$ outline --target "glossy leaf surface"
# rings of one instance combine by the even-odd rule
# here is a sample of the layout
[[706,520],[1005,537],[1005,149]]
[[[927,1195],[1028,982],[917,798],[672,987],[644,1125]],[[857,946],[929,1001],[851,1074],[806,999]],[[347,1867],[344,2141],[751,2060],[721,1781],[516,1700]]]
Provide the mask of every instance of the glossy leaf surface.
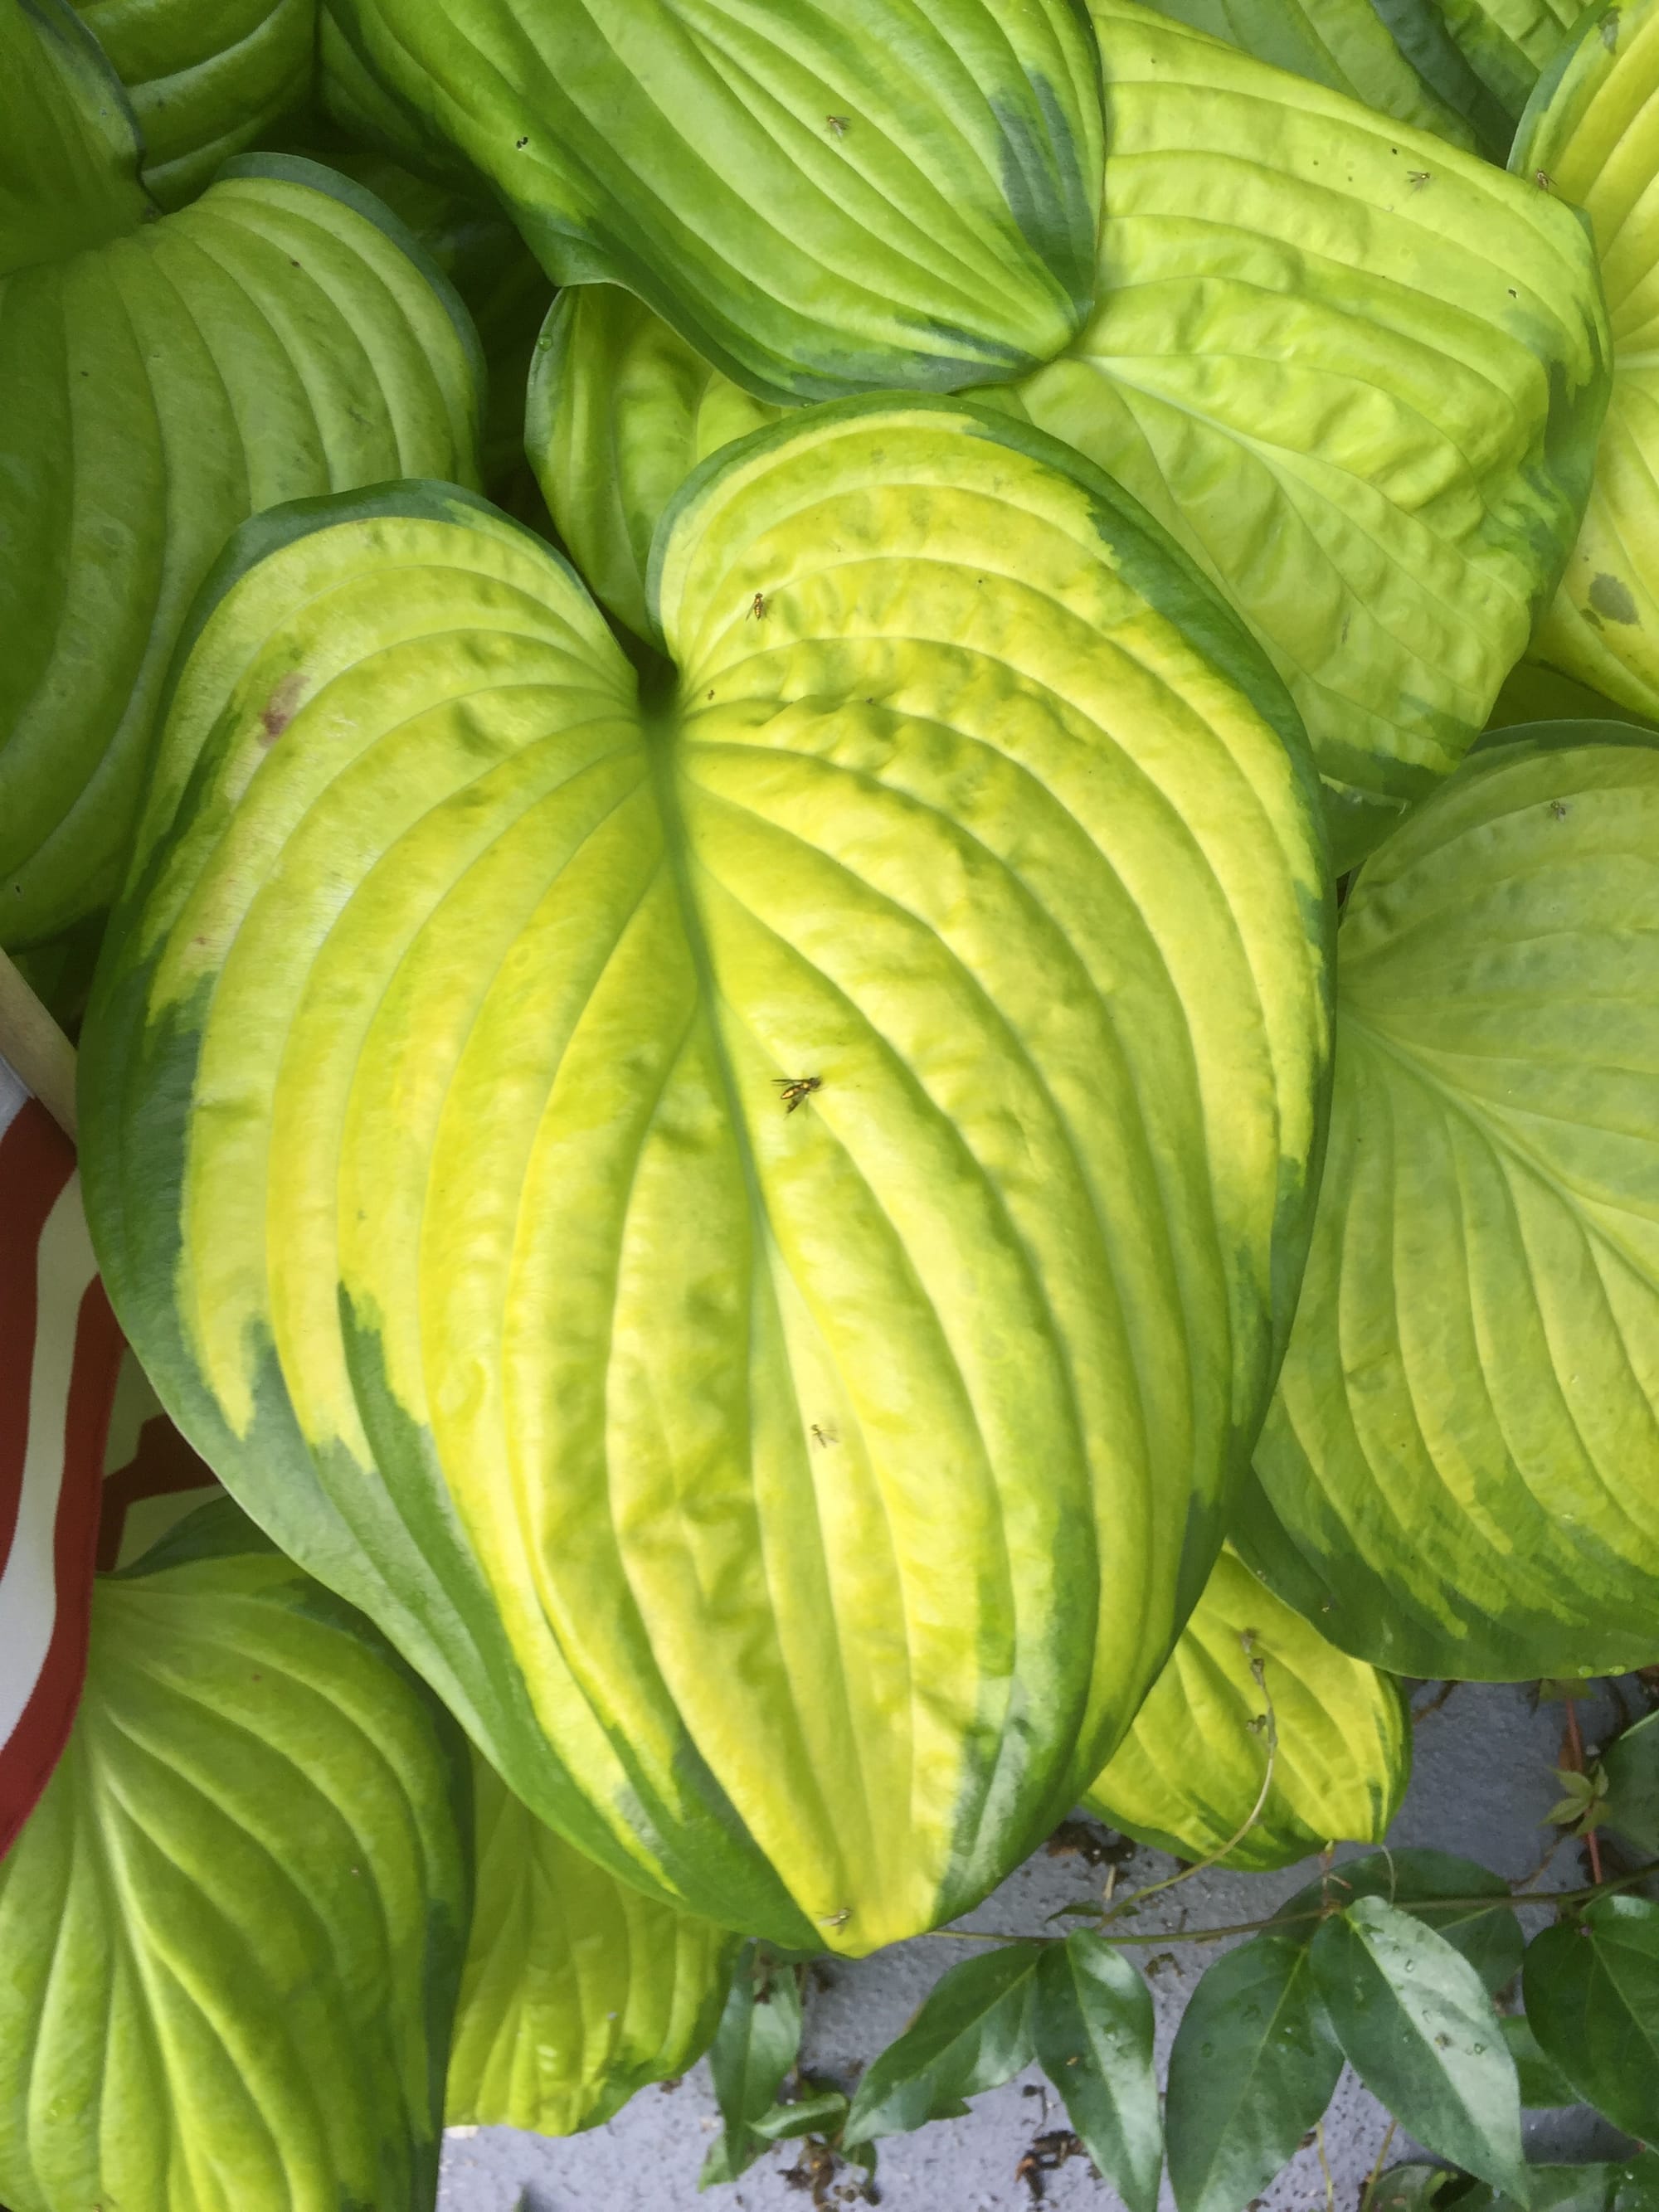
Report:
[[1589,507],[1562,583],[1533,646],[1533,654],[1646,719],[1659,719],[1659,4],[1637,0],[1635,4],[1601,7],[1586,15],[1568,52],[1549,70],[1518,136],[1511,164],[1523,178],[1549,177],[1554,191],[1584,209],[1598,246],[1612,331],[1614,377]]
[[1578,2092],[1543,2051],[1524,2014],[1501,2017],[1500,2027],[1516,2066],[1522,2104],[1524,2109],[1548,2109],[1575,2105],[1580,2101]]
[[1582,2095],[1629,2133],[1647,2142],[1659,2136],[1659,1904],[1635,1896],[1616,1895],[1601,1899],[1586,1911],[1581,1921],[1559,1923],[1542,1931],[1528,1948],[1524,1982],[1528,2017],[1547,2056]]
[[1153,2008],[1146,1979],[1122,1952],[1088,1930],[1077,1930],[1044,1952],[1037,1967],[1032,2029],[1036,2055],[1065,2104],[1068,2118],[1098,2172],[1131,2212],[1156,2212],[1163,2160],[1162,2121],[1153,2057]]
[[1322,1101],[1325,884],[1307,769],[1281,693],[1219,607],[1100,479],[1049,443],[964,405],[872,403],[820,410],[736,449],[690,487],[657,543],[653,591],[679,672],[641,699],[635,674],[569,571],[538,541],[441,488],[290,513],[234,548],[176,694],[127,906],[83,1044],[87,1176],[106,1282],[166,1400],[254,1510],[374,1614],[447,1697],[532,1809],[644,1887],[778,1942],[862,1951],[966,1909],[1054,1824],[1124,1729],[1211,1565],[1294,1297]]
[[87,1689],[68,1748],[37,1810],[0,1869],[0,2190],[13,2212],[82,2212],[94,2203],[161,2212],[275,2212],[362,2203],[381,2212],[429,2212],[436,2185],[443,2063],[469,1909],[465,1756],[453,1728],[364,1622],[278,1554],[226,1502],[196,1514],[136,1568],[97,1585]]
[[1659,1380],[1644,1350],[1659,1326],[1659,1256],[1650,1194],[1659,1167],[1659,1042],[1651,916],[1659,915],[1659,750],[1621,726],[1562,724],[1491,742],[1369,862],[1348,900],[1340,939],[1341,1007],[1332,1132],[1315,1243],[1293,1338],[1234,1540],[1278,1587],[1345,1649],[1406,1674],[1500,1680],[1622,1671],[1659,1650],[1651,1589],[1659,1565]]
[[1561,572],[1587,498],[1607,385],[1608,337],[1590,250],[1578,218],[1554,198],[1441,142],[1217,45],[1125,0],[1093,0],[1106,73],[1109,156],[1095,314],[1065,357],[1023,380],[1008,403],[1097,462],[1146,505],[1221,588],[1273,658],[1303,714],[1327,787],[1336,863],[1346,869],[1455,765],[1478,731]]
[[1231,1951],[1206,1970],[1182,2014],[1170,2057],[1165,2115],[1170,2175],[1179,2212],[1239,2212],[1291,2157],[1305,2133],[1321,2118],[1335,2089],[1344,2061],[1317,1995],[1306,1939],[1264,1933]]
[[1474,1968],[1450,1944],[1415,1917],[1379,1898],[1368,1896],[1324,1923],[1314,1937],[1310,1954],[1316,1983],[1334,2032],[1360,2077],[1403,2125],[1424,2144],[1498,2188],[1526,2198],[1517,2075],[1488,1996]]
[[708,2048],[726,1995],[738,1941],[726,1932],[636,1893],[539,1823],[475,1754],[476,1901],[450,2057],[446,2124],[504,2124],[550,2136],[564,2136],[608,2120],[640,2087],[684,2071]]
[[791,0],[763,11],[714,0],[459,0],[440,10],[420,0],[331,0],[330,15],[345,70],[392,99],[432,143],[457,150],[500,194],[556,283],[611,279],[638,293],[711,360],[757,394],[796,401],[896,386],[947,391],[1004,379],[1060,350],[1088,308],[1098,214],[1102,146],[1098,70],[1082,9],[1069,0],[847,0],[832,12]]
[[847,2124],[848,2140],[860,2142],[916,2129],[932,2119],[960,2115],[969,2097],[1002,2084],[1029,2063],[1035,2054],[1033,2018],[1042,1946],[1014,1943],[969,1957],[949,1971],[930,1992],[908,2029],[868,2065],[859,2083]]
[[[1499,1875],[1475,1863],[1429,1848],[1391,1849],[1345,1862],[1289,1899],[1274,1917],[1309,1939],[1317,1915],[1367,1897],[1376,1897],[1404,1911],[1415,1913],[1473,1966],[1488,1993],[1495,1996],[1520,1972],[1524,1942],[1515,1911],[1506,1904],[1510,1891]],[[1444,1909],[1430,1899],[1478,1900],[1486,1896],[1495,1900],[1491,1906],[1468,1901]]]
[[[88,185],[82,212],[97,218],[100,246],[0,271],[0,474],[6,480],[9,527],[0,543],[0,594],[9,641],[0,660],[0,940],[20,945],[50,937],[109,902],[129,843],[163,676],[190,601],[230,532],[252,513],[276,502],[416,471],[472,479],[478,400],[475,338],[453,295],[378,203],[314,164],[273,156],[245,156],[189,209],[151,223],[136,189],[119,235]],[[101,125],[119,88],[64,65],[56,74],[58,154],[68,162],[74,127]],[[41,32],[36,56],[70,52],[55,33]],[[36,179],[42,204],[59,188],[49,162]],[[64,231],[70,217],[53,198],[46,230]],[[9,9],[6,37],[32,17]],[[127,120],[127,160],[137,165],[137,140]]]
[[[1223,1553],[1170,1661],[1112,1760],[1086,1793],[1085,1803],[1121,1832],[1190,1860],[1220,1852],[1261,1808],[1247,1832],[1218,1863],[1254,1870],[1285,1865],[1336,1840],[1381,1842],[1397,1808],[1410,1772],[1411,1735],[1401,1693],[1393,1680],[1337,1650],[1227,1550]],[[1267,1796],[1261,1799],[1269,1757],[1266,1722],[1270,1700],[1278,1737]],[[1262,1664],[1267,1699],[1251,1669],[1252,1658]]]

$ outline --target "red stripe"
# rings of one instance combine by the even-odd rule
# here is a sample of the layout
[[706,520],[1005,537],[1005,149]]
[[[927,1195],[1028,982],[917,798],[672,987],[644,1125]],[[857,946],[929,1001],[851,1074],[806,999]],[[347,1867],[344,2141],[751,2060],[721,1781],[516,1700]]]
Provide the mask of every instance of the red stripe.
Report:
[[100,1573],[113,1570],[118,1562],[127,1514],[131,1505],[150,1498],[187,1492],[216,1485],[216,1476],[169,1419],[157,1414],[143,1424],[133,1458],[103,1480],[96,1565]]
[[30,1385],[37,1326],[37,1283],[40,1240],[48,1218],[75,1168],[75,1153],[67,1138],[37,1101],[30,1097],[0,1135],[0,1564],[4,1563],[14,1539],[28,1431]]
[[0,1856],[4,1856],[46,1784],[70,1731],[84,1677],[104,1451],[123,1343],[100,1281],[95,1278],[84,1292],[79,1309],[65,1426],[64,1477],[55,1522],[54,1553],[57,1607],[52,1639],[40,1680],[12,1735],[0,1750]]

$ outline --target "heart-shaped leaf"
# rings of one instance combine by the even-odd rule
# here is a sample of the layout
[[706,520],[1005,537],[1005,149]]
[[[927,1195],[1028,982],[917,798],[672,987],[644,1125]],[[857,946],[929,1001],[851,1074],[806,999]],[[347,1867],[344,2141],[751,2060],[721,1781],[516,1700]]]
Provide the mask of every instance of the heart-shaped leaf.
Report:
[[[1256,1870],[1285,1865],[1336,1840],[1381,1842],[1399,1806],[1410,1772],[1411,1736],[1402,1695],[1392,1679],[1336,1650],[1227,1550],[1222,1555],[1161,1676],[1112,1759],[1085,1795],[1085,1803],[1127,1835],[1189,1859],[1208,1858],[1246,1831],[1219,1863]],[[1272,1712],[1272,1778],[1267,1778]]]
[[1346,2057],[1366,2085],[1424,2145],[1525,2203],[1527,2186],[1521,2139],[1521,2110],[1516,2069],[1487,1994],[1473,1966],[1419,1918],[1373,1895],[1359,1899],[1318,1929],[1310,1952],[1315,1977],[1331,2025]]
[[757,16],[690,0],[330,0],[325,68],[342,80],[349,111],[387,96],[435,146],[458,150],[500,194],[556,283],[611,279],[638,293],[713,362],[764,397],[798,401],[896,386],[947,391],[1004,379],[1057,353],[1076,332],[1091,298],[1103,154],[1098,69],[1082,9],[1067,0],[842,0],[834,11],[798,7]]
[[364,1622],[281,1556],[224,1500],[194,1515],[136,1567],[97,1586],[86,1692],[64,1757],[0,1875],[0,2195],[28,2212],[229,2202],[250,2212],[291,2212],[299,2203],[423,2210],[435,2194],[444,2057],[468,1915],[465,1763],[457,1730]]
[[1527,1949],[1524,1985],[1528,2019],[1545,2055],[1583,2097],[1629,2133],[1645,2142],[1659,2136],[1659,1904],[1636,1896],[1615,1895],[1597,1900],[1579,1921],[1558,1924],[1540,1933]]
[[[134,183],[138,144],[116,82],[80,27],[16,6],[0,11],[0,70],[28,83],[30,171],[14,195],[0,157],[0,474],[8,486],[0,578],[9,643],[0,657],[0,942],[23,944],[53,934],[109,902],[130,842],[163,676],[191,599],[231,530],[264,505],[419,471],[472,479],[478,398],[476,339],[455,296],[380,204],[324,168],[279,156],[242,156],[196,204],[158,222]],[[112,200],[112,156],[94,173],[88,144],[108,155],[118,118],[126,135],[127,189]]]
[[657,619],[678,665],[639,681],[571,573],[541,544],[462,495],[420,487],[284,515],[232,548],[175,692],[132,883],[83,1041],[85,1173],[106,1279],[165,1397],[233,1488],[386,1626],[537,1814],[641,1885],[781,1943],[865,1950],[966,1909],[1052,1827],[1125,1728],[1209,1570],[1294,1298],[1322,1097],[1326,885],[1307,766],[1281,692],[1224,611],[1109,486],[1051,443],[965,404],[875,402],[820,410],[732,449],[682,495],[653,556]]
[[632,1891],[538,1822],[475,1754],[476,1899],[449,2061],[446,2124],[502,2124],[562,2136],[609,2119],[640,2087],[685,2070],[713,2039],[730,1984],[738,1938]]
[[1599,248],[1612,331],[1613,376],[1588,509],[1559,589],[1533,644],[1534,655],[1642,716],[1659,720],[1659,6],[1654,0],[1608,3],[1586,12],[1570,49],[1552,68],[1517,138],[1510,165],[1523,179],[1540,180],[1585,211]]
[[1341,1010],[1332,1128],[1314,1248],[1294,1334],[1234,1536],[1248,1558],[1343,1648],[1405,1674],[1502,1680],[1620,1671],[1659,1652],[1653,1597],[1659,1530],[1644,1504],[1659,1478],[1659,1415],[1641,1346],[1659,1325],[1659,1238],[1649,1198],[1659,1161],[1659,1052],[1650,1054],[1659,976],[1659,746],[1622,726],[1560,724],[1490,742],[1368,862],[1347,902],[1340,939]]

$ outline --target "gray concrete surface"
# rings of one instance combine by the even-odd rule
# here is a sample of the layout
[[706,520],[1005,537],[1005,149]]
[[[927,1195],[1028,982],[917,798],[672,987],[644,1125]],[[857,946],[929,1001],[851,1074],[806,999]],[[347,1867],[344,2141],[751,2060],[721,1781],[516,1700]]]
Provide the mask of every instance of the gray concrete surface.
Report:
[[[811,2198],[789,2175],[799,2147],[779,2146],[733,2185],[698,2196],[697,2174],[717,2120],[704,2066],[673,2089],[647,2088],[605,2127],[558,2142],[502,2129],[451,2130],[446,2142],[441,2212],[800,2212]],[[1553,1776],[1564,1723],[1559,1704],[1534,1709],[1525,1689],[1465,1685],[1418,1724],[1413,1783],[1389,1840],[1463,1853],[1514,1879],[1534,1868],[1550,1838],[1540,1824],[1559,1792]],[[976,2101],[968,2116],[884,2142],[877,2182],[886,2212],[1026,2212],[1035,2198],[1016,2169],[1039,2135],[1065,2127],[1064,2114],[1035,2069]],[[809,1998],[804,2056],[808,2070],[844,2079],[900,2032],[933,1981],[969,1948],[934,1936],[900,1945],[863,1962],[829,1964],[829,1984]],[[1171,1945],[1146,1954],[1158,2010],[1160,2053],[1166,2051],[1188,1992],[1219,1947],[1181,1947],[1180,1928],[1258,1919],[1317,1870],[1314,1862],[1276,1875],[1200,1875],[1172,1893],[1136,1924],[1169,1929]],[[1022,1934],[1040,1932],[1056,1905],[1097,1890],[1100,1875],[1077,1856],[1038,1853],[962,1924]],[[1345,2075],[1324,2126],[1325,2150],[1339,2212],[1352,2212],[1387,2130],[1387,2117],[1351,2075]],[[1528,2115],[1533,2155],[1617,2155],[1622,2142],[1590,2113]],[[1079,2159],[1042,2175],[1043,2203],[1055,2212],[1118,2212],[1118,2200]],[[1316,2145],[1307,2147],[1264,2197],[1262,2212],[1322,2212],[1328,2199]],[[1120,1873],[1120,1885],[1148,1881],[1171,1869],[1168,1859],[1144,1851]],[[1563,1844],[1545,1878],[1553,1887],[1583,1881],[1577,1845]],[[1611,1725],[1611,1705],[1591,1700],[1578,1707],[1589,1741]],[[1389,2164],[1414,2148],[1395,2136]]]

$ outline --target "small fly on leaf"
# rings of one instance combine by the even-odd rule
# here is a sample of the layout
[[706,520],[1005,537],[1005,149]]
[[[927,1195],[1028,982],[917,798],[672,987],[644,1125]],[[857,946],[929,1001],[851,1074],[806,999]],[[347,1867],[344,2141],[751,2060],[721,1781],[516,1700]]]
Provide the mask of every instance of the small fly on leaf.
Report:
[[828,1429],[817,1424],[812,1424],[809,1431],[814,1443],[821,1449],[828,1449],[838,1441],[836,1431],[832,1428]]
[[1431,180],[1431,173],[1414,171],[1407,172],[1408,184],[1413,191],[1420,189]]
[[844,137],[849,125],[850,118],[831,114],[825,117],[826,127],[837,140]]
[[1559,799],[1550,801],[1550,812],[1556,820],[1563,820],[1566,818],[1570,810],[1567,803]]
[[758,621],[765,619],[768,612],[768,599],[763,592],[757,591],[744,619],[754,618]]
[[811,1095],[821,1087],[822,1079],[817,1074],[797,1079],[773,1079],[774,1085],[781,1093],[781,1102],[787,1113],[792,1113]]
[[819,1924],[831,1928],[843,1927],[852,1917],[852,1907],[844,1906],[830,1915],[822,1917]]
[[1534,182],[1538,188],[1547,192],[1553,190],[1553,179],[1546,171],[1540,169],[1534,172]]

